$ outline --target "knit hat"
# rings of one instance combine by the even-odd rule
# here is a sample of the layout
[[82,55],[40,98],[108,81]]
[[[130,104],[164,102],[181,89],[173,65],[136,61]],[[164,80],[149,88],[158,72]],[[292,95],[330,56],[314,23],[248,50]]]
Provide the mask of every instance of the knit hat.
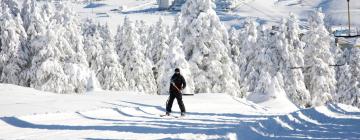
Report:
[[180,72],[180,70],[181,69],[177,68],[176,67],[175,72]]

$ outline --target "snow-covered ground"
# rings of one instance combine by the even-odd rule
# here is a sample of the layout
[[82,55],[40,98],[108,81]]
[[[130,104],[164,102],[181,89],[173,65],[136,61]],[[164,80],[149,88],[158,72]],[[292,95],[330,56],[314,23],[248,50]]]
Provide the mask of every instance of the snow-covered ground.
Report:
[[[163,114],[167,95],[146,95],[138,93],[124,92],[111,92],[107,91],[81,94],[66,95],[49,93],[12,85],[0,84],[0,139],[126,139],[231,139],[272,139],[276,138],[283,139],[358,139],[360,135],[360,109],[340,104],[335,104],[300,110],[291,107],[291,102],[283,103],[284,99],[273,101],[259,105],[243,99],[234,98],[225,94],[198,94],[194,96],[185,96],[184,101],[188,112],[186,118],[161,118],[158,114]],[[174,115],[179,115],[179,109],[175,102],[173,107]],[[277,106],[282,102],[282,106]]]

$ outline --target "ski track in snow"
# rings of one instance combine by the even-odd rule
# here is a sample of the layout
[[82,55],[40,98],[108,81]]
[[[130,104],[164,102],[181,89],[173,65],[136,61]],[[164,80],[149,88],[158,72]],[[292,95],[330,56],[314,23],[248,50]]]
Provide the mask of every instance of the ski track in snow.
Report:
[[[304,109],[291,112],[276,112],[265,106],[261,106],[245,100],[232,97],[225,94],[200,94],[193,96],[185,96],[184,99],[188,112],[186,118],[163,118],[158,115],[165,113],[164,105],[167,95],[115,94],[117,96],[101,93],[97,93],[85,95],[61,95],[48,93],[28,95],[28,88],[10,88],[17,90],[9,92],[3,89],[9,85],[2,85],[0,94],[2,105],[0,109],[0,139],[86,139],[90,140],[95,139],[230,139],[234,138],[241,139],[360,139],[360,112],[358,108],[340,104],[331,104],[314,108]],[[28,113],[22,113],[20,109],[34,105],[43,106],[43,108],[26,108]],[[174,115],[179,115],[177,103],[175,102],[173,107]],[[25,104],[16,104],[23,100],[27,100]],[[43,93],[44,92],[33,90],[29,90],[33,92]],[[65,106],[74,106],[74,108],[69,108]],[[8,107],[15,110],[9,111]],[[77,104],[80,100],[82,104]],[[56,99],[56,103],[50,104],[55,101]]]

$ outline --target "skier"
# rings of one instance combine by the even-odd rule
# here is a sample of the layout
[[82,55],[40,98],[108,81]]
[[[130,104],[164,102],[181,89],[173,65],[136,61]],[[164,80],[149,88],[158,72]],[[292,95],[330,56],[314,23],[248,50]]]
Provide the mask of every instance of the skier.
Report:
[[170,90],[170,95],[166,105],[166,116],[169,116],[171,112],[172,105],[175,98],[176,98],[181,111],[181,116],[185,116],[185,107],[182,98],[182,94],[181,90],[183,90],[186,86],[186,82],[184,78],[180,73],[180,69],[176,67],[174,75],[171,78],[170,83],[170,87],[169,92]]

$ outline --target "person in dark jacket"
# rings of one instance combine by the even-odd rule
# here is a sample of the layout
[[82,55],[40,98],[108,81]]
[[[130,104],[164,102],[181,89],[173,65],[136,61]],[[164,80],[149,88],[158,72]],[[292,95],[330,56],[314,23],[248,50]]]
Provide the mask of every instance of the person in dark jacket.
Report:
[[170,87],[169,89],[170,95],[166,105],[166,115],[170,115],[173,102],[175,98],[176,98],[181,111],[181,116],[184,116],[185,114],[185,107],[182,98],[182,93],[181,91],[186,88],[186,82],[184,78],[180,73],[180,69],[176,67],[174,75],[171,78],[170,83]]

